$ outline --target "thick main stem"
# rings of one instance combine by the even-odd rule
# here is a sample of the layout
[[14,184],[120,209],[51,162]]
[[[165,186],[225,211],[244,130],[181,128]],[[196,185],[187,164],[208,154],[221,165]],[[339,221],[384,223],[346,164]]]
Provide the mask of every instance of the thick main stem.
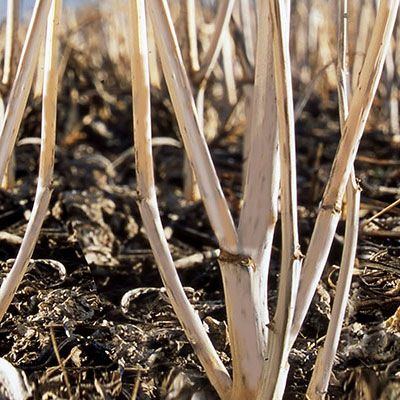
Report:
[[53,0],[51,12],[49,16],[48,23],[46,43],[46,53],[44,71],[43,103],[42,116],[42,135],[38,185],[31,216],[19,251],[12,269],[3,282],[0,289],[0,320],[2,319],[25,273],[29,260],[31,257],[38,239],[41,227],[46,215],[51,196],[52,188],[51,186],[54,166],[54,160],[56,125],[57,99],[58,76],[57,71],[57,55],[58,51],[57,38],[62,5],[62,0]]
[[217,354],[210,340],[207,335],[200,319],[187,299],[174,265],[164,233],[158,209],[154,180],[151,139],[150,80],[149,76],[145,6],[144,0],[130,0],[131,24],[131,71],[134,123],[134,135],[137,181],[137,187],[139,195],[139,206],[144,225],[163,281],[172,305],[190,343],[204,368],[211,383],[223,400],[229,400],[232,383],[228,373]]
[[[263,334],[259,324],[260,314],[266,311],[258,308],[249,284],[253,268],[239,262],[236,232],[226,207],[226,203],[220,191],[220,185],[218,181],[203,137],[200,130],[188,80],[183,65],[166,2],[158,0],[147,3],[153,23],[157,28],[156,42],[159,49],[164,72],[188,157],[193,166],[202,196],[210,221],[224,254],[230,255],[228,262],[226,258],[220,260],[221,268],[223,277],[228,316],[230,337],[232,345],[234,376],[232,399],[254,398],[258,386],[261,373],[263,359]],[[243,293],[243,298],[235,298],[238,292]]]
[[260,384],[265,344],[265,340],[260,322],[263,318],[263,310],[258,309],[257,288],[254,284],[256,266],[252,258],[221,252],[219,259],[223,281],[229,333],[229,337],[232,356],[233,378],[233,387],[230,400],[255,399]]
[[268,334],[266,327],[269,321],[268,314],[268,301],[267,286],[273,237],[278,214],[279,174],[278,147],[277,114],[272,51],[272,33],[270,16],[268,16],[268,2],[260,1],[258,10],[257,41],[255,69],[255,78],[248,132],[245,134],[250,136],[250,146],[242,209],[240,216],[238,231],[240,247],[243,253],[252,257],[256,265],[256,271],[251,275],[253,282],[252,292],[259,311],[259,328],[264,338],[264,353]]

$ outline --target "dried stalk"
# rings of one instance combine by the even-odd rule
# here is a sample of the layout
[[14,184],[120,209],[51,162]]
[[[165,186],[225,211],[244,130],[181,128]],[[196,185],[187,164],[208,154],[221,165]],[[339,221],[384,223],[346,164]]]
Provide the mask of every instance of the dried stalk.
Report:
[[191,69],[192,73],[199,71],[200,67],[198,49],[197,40],[196,17],[196,7],[195,0],[185,0],[186,12],[186,18],[188,38],[189,52],[189,56],[191,65]]
[[[324,86],[323,87],[325,93],[331,90],[336,86],[336,78],[334,65],[331,62],[334,58],[330,44],[329,29],[330,22],[329,15],[332,11],[331,7],[334,5],[331,2],[319,3],[320,9],[319,11],[320,15],[317,33],[313,32],[311,33],[317,36],[318,44],[318,65],[328,65],[328,67],[324,70],[325,78],[322,82]],[[330,29],[334,29],[333,25]]]
[[360,192],[358,189],[354,189],[352,183],[350,183],[346,192],[349,210],[346,221],[345,240],[339,275],[331,317],[329,324],[327,333],[323,347],[319,351],[318,356],[314,367],[314,371],[307,391],[307,398],[311,400],[321,400],[325,398],[327,391],[330,377],[339,341],[347,303],[348,296],[351,284],[357,246],[359,222]]
[[188,78],[186,73],[166,0],[156,0],[146,3],[151,17],[155,33],[156,44],[160,55],[163,70],[184,144],[190,164],[195,173],[201,195],[212,227],[221,247],[231,253],[237,253],[237,235],[230,212],[215,171],[207,145],[201,130]]
[[[193,348],[200,360],[211,382],[222,399],[228,399],[231,387],[231,381],[229,375],[218,356],[207,335],[200,319],[193,309],[186,296],[175,268],[164,233],[159,214],[154,181],[151,138],[150,80],[149,75],[145,5],[144,0],[131,0],[130,4],[131,22],[131,70],[134,122],[134,134],[137,180],[137,184],[139,196],[139,205],[142,218],[158,267],[172,305]],[[160,27],[159,22],[153,26]]]
[[[161,58],[164,73],[177,116],[185,147],[194,169],[199,185],[209,218],[223,251],[220,258],[220,262],[224,284],[233,361],[234,374],[232,395],[231,399],[254,398],[258,387],[261,374],[263,351],[262,335],[260,335],[259,319],[264,311],[259,309],[253,299],[250,290],[251,277],[254,273],[252,261],[246,257],[237,256],[237,240],[235,231],[226,207],[226,203],[222,195],[216,196],[212,193],[220,194],[220,187],[203,137],[198,123],[188,80],[186,76],[174,33],[166,2],[160,0],[147,3],[154,26],[158,27],[156,39]],[[211,171],[206,174],[208,181],[202,182],[206,170]],[[211,190],[205,190],[204,182],[206,183]],[[210,201],[213,194],[215,201]]]
[[281,213],[282,235],[281,270],[280,274],[278,300],[275,314],[270,326],[266,359],[268,360],[264,369],[262,383],[258,397],[260,399],[282,399],[286,383],[287,374],[289,369],[288,360],[290,348],[290,329],[292,324],[294,307],[300,274],[301,256],[298,239],[296,173],[294,113],[289,46],[289,28],[287,3],[283,0],[270,0],[269,4],[272,21],[274,69],[278,116],[280,165],[281,173]]
[[271,26],[268,22],[268,2],[260,2],[255,74],[255,79],[249,128],[250,144],[243,207],[240,217],[239,228],[240,250],[250,257],[248,262],[254,263],[254,268],[238,267],[238,260],[220,258],[220,264],[223,277],[233,364],[234,381],[233,398],[255,398],[259,387],[266,349],[268,316],[267,281],[274,229],[277,218],[277,207],[279,184],[278,146],[274,79],[272,57],[272,33]]
[[150,23],[148,27],[148,33],[149,59],[150,77],[152,86],[160,90],[164,89],[162,83],[163,78],[161,68],[160,61],[155,42],[153,28]]
[[194,75],[193,80],[198,86],[202,86],[203,82],[208,80],[217,62],[222,46],[224,38],[223,32],[227,30],[234,6],[235,0],[220,0],[220,1],[215,24],[215,30],[212,39],[199,71]]
[[[7,3],[6,38],[5,44],[4,65],[3,71],[2,84],[8,88],[13,80],[14,79],[15,69],[16,53],[18,44],[19,7],[20,9],[19,0],[8,0]],[[6,170],[4,179],[1,185],[3,189],[13,189],[15,182],[15,159],[13,155]],[[4,116],[3,112],[0,120],[3,121]]]
[[356,42],[356,46],[352,70],[352,83],[351,87],[354,91],[358,83],[358,82],[368,45],[368,41],[370,36],[371,30],[371,23],[374,19],[374,12],[372,2],[372,0],[367,0],[360,8],[360,13],[358,27],[359,28]]
[[[251,114],[249,121],[249,134],[251,138],[246,180],[244,191],[243,206],[240,217],[238,232],[241,250],[252,257],[257,265],[266,265],[267,269],[263,269],[262,276],[266,277],[268,273],[269,259],[272,246],[272,240],[278,212],[277,208],[279,184],[278,140],[275,91],[272,51],[272,31],[268,11],[269,7],[267,2],[260,1],[258,13],[258,24],[255,75],[255,80],[252,99]],[[266,294],[266,286],[260,290]]]
[[[233,359],[234,380],[233,393],[238,394],[236,398],[254,398],[258,395],[262,398],[270,396],[269,390],[275,391],[276,372],[280,373],[280,364],[284,366],[283,389],[286,379],[288,347],[286,343],[291,323],[291,317],[297,284],[292,285],[292,271],[298,276],[298,252],[294,150],[294,126],[290,71],[288,47],[289,33],[287,24],[284,31],[285,49],[285,57],[282,53],[283,37],[280,37],[280,47],[276,48],[275,67],[272,74],[272,48],[264,43],[276,43],[272,36],[268,2],[260,2],[259,7],[258,42],[256,57],[256,80],[253,102],[253,115],[251,128],[252,142],[244,204],[240,222],[239,236],[242,251],[255,257],[254,271],[236,267],[237,260],[231,260],[230,265],[222,259],[221,266],[223,276]],[[277,99],[280,93],[284,95],[278,103],[280,110],[281,166],[285,174],[282,185],[282,198],[284,234],[283,266],[279,304],[276,316],[276,324],[281,335],[271,338],[268,333],[268,349],[264,349],[267,333],[264,331],[268,320],[267,305],[267,281],[270,253],[277,210],[279,168],[276,163],[277,153],[277,145],[275,85],[277,85]],[[259,358],[254,353],[254,342],[260,355],[270,360],[271,368],[266,369],[260,381],[258,374]],[[284,16],[286,23],[288,16],[288,2],[281,2],[280,17]],[[246,339],[253,344],[253,348],[244,343]],[[273,32],[276,33],[278,27],[274,26]],[[263,113],[259,109],[270,111]],[[287,164],[284,160],[291,160]]]
[[[360,193],[355,178],[354,168],[353,168],[346,190],[348,212],[346,222],[345,238],[342,259],[332,312],[325,341],[323,346],[320,350],[315,364],[313,374],[307,391],[307,395],[310,400],[320,400],[324,399],[327,392],[331,372],[340,337],[343,322],[351,283],[356,253],[358,236],[359,222]],[[347,60],[347,17],[348,13],[347,0],[339,0],[339,7],[338,32],[338,64],[337,69],[338,87],[338,91],[341,131],[343,131],[346,120],[348,116],[349,102],[349,92]]]
[[[196,64],[193,64],[197,60],[192,60],[193,82],[197,87],[198,91],[196,97],[196,105],[201,132],[204,134],[203,126],[204,124],[203,118],[204,110],[204,96],[208,80],[216,64],[223,45],[225,34],[228,30],[228,26],[232,13],[235,0],[221,0],[218,10],[215,24],[215,28],[211,43],[204,58],[203,64],[195,71]],[[186,199],[195,201],[200,200],[201,196],[196,180],[194,171],[190,168],[190,164],[185,155],[184,164],[184,191]],[[190,36],[194,36],[193,29],[195,32],[195,21],[191,20],[187,27],[192,31]],[[194,39],[189,37],[189,42]],[[190,17],[193,19],[193,12]],[[187,4],[189,10],[190,4]]]
[[253,33],[252,20],[252,8],[250,4],[250,0],[239,0],[240,12],[240,18],[243,31],[244,45],[247,58],[249,61],[251,66],[254,66],[255,59],[254,42],[255,42]]
[[[43,93],[41,154],[40,153],[39,175],[36,194],[32,211],[22,243],[14,264],[10,272],[2,283],[0,290],[0,320],[2,319],[23,277],[39,236],[40,230],[46,214],[50,200],[52,191],[52,180],[54,164],[55,140],[58,77],[57,70],[58,40],[58,31],[62,5],[62,0],[53,0],[51,11],[48,18],[47,28],[44,84]],[[27,52],[32,49],[26,49]]]
[[326,262],[340,215],[343,196],[351,171],[366,122],[379,81],[393,29],[398,8],[399,0],[381,0],[370,43],[360,75],[359,82],[355,90],[345,125],[332,168],[331,174],[325,192],[304,263],[297,299],[292,334],[292,344],[300,330]]
[[399,109],[398,90],[396,69],[394,57],[394,47],[390,45],[390,48],[387,54],[385,62],[386,72],[386,87],[388,91],[388,97],[390,117],[390,125],[389,123],[390,134],[393,135],[393,138],[398,138],[400,134]]
[[362,224],[365,226],[370,223],[374,220],[395,207],[397,207],[400,203],[400,198],[399,198],[386,207],[385,207],[381,210],[372,216],[367,220]]
[[44,44],[43,41],[40,47],[35,76],[33,88],[33,96],[35,99],[40,97],[42,96],[44,77],[45,50]]
[[[184,154],[183,177],[184,175],[184,194],[186,199],[190,201],[197,201],[201,200],[201,196],[199,188],[197,184],[194,172],[191,167],[188,158],[186,154]],[[198,88],[196,99],[196,106],[198,122],[200,131],[205,137],[207,142],[207,137],[204,133],[204,99],[205,95],[206,85],[204,84]]]
[[251,125],[254,118],[251,118],[252,112],[252,107],[254,91],[254,85],[252,81],[252,84],[245,84],[242,89],[243,93],[242,95],[244,99],[244,114],[250,118],[247,118],[246,116],[246,128],[243,134],[242,159],[242,192],[244,195],[246,186],[248,172],[248,168],[250,156],[250,152],[252,140],[252,134]]
[[9,162],[16,139],[32,83],[33,77],[37,62],[40,45],[43,40],[47,18],[52,0],[37,0],[35,6],[23,48],[14,83],[11,92],[0,134],[0,182],[3,181],[7,165]]
[[233,106],[237,103],[238,99],[237,95],[233,61],[234,60],[233,51],[232,41],[231,36],[229,30],[224,31],[225,38],[223,42],[222,51],[222,56],[224,76],[225,84],[227,90],[227,94],[229,105]]
[[272,53],[272,31],[268,9],[268,2],[260,1],[258,10],[257,41],[255,68],[255,80],[247,135],[250,146],[248,160],[246,180],[244,189],[243,206],[240,216],[238,232],[241,251],[253,258],[257,270],[251,276],[251,287],[250,292],[259,314],[258,331],[262,354],[266,351],[267,332],[266,327],[269,321],[267,288],[269,267],[274,231],[278,213],[279,173],[278,150],[278,139],[274,77]]
[[265,310],[259,308],[259,295],[256,277],[257,266],[251,258],[229,254],[222,251],[219,260],[223,281],[231,351],[233,372],[233,386],[230,400],[255,399],[260,384],[263,362],[263,357],[265,345],[264,328],[260,322],[264,320]]
[[2,84],[8,86],[12,81],[14,75],[15,69],[15,57],[18,44],[18,39],[17,35],[18,31],[19,13],[19,0],[7,0],[7,13],[5,51],[4,58],[4,66],[3,71]]
[[295,105],[294,116],[296,122],[298,121],[311,96],[316,85],[325,73],[326,69],[330,67],[334,63],[332,61],[322,67],[313,77],[308,83],[303,92],[302,96]]

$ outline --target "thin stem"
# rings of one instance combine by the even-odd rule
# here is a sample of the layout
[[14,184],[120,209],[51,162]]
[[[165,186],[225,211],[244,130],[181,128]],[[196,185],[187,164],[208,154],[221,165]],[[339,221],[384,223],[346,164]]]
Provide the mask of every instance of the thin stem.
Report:
[[222,54],[223,66],[225,85],[227,90],[227,94],[229,105],[234,106],[238,101],[234,70],[234,59],[232,43],[231,35],[229,30],[224,31],[225,37],[222,48]]
[[354,161],[372,103],[381,75],[386,53],[389,45],[400,0],[381,0],[370,43],[360,75],[359,83],[356,87],[342,135],[332,168],[330,178],[326,187],[320,211],[318,215],[303,268],[297,299],[294,321],[292,329],[292,343],[293,343],[302,325],[327,259],[337,225],[339,219],[344,191],[352,169]]
[[[15,65],[16,57],[16,52],[18,45],[18,35],[19,17],[20,5],[19,0],[7,0],[7,11],[6,34],[3,75],[2,82],[8,88],[12,81],[13,81],[16,70]],[[1,185],[5,190],[14,188],[15,182],[15,157],[13,153],[7,166],[4,179]],[[4,117],[3,113],[2,117]]]
[[240,12],[241,24],[243,29],[243,33],[244,43],[246,55],[249,61],[251,66],[254,66],[255,59],[254,50],[254,43],[255,41],[253,36],[252,21],[252,8],[250,4],[250,0],[240,0]]
[[25,273],[29,260],[31,257],[38,239],[41,227],[46,215],[51,196],[52,190],[51,186],[54,166],[55,138],[58,78],[57,69],[58,41],[58,31],[62,5],[62,0],[53,0],[51,11],[48,18],[46,43],[45,72],[43,94],[42,123],[42,136],[38,184],[31,216],[19,251],[14,264],[10,272],[2,283],[0,290],[0,320],[3,318]]
[[[232,13],[235,0],[221,0],[218,10],[215,25],[215,31],[208,49],[202,67],[199,66],[198,55],[194,49],[195,44],[193,42],[196,37],[196,32],[194,8],[194,4],[191,4],[193,0],[188,0],[186,4],[188,13],[189,49],[191,61],[192,72],[194,72],[193,81],[197,87],[198,91],[196,98],[196,105],[200,131],[204,134],[204,123],[203,119],[204,111],[204,96],[209,77],[214,69],[221,51],[223,44],[225,35],[228,31],[228,26]],[[184,188],[185,198],[189,200],[196,201],[201,198],[200,190],[196,181],[195,172],[190,168],[190,164],[185,155],[184,162]]]
[[324,399],[327,392],[328,387],[335,356],[338,346],[347,303],[348,295],[350,289],[356,253],[357,245],[359,223],[360,191],[356,189],[356,191],[349,182],[349,184],[346,191],[349,209],[346,221],[345,240],[339,275],[331,317],[323,348],[319,351],[313,374],[307,392],[309,400],[317,400]]
[[192,72],[197,72],[200,68],[198,50],[197,40],[196,17],[196,7],[195,0],[185,0],[186,10],[186,18],[189,47],[189,56],[191,64],[191,68]]
[[19,13],[19,0],[7,0],[7,13],[5,51],[4,58],[4,64],[2,82],[3,84],[8,86],[11,82],[15,71],[14,67],[15,55],[17,47],[18,41],[17,35],[18,31]]
[[228,30],[228,25],[230,20],[235,2],[235,0],[220,0],[215,25],[215,30],[209,47],[199,70],[194,76],[194,81],[200,86],[204,80],[207,82],[217,62],[222,46],[224,38],[224,31]]
[[19,129],[31,86],[35,69],[36,68],[40,45],[43,40],[46,25],[46,21],[52,1],[53,0],[36,0],[34,9],[23,48],[14,83],[11,92],[0,134],[0,182],[4,181],[3,180],[6,168],[9,162]]
[[237,253],[237,235],[229,209],[221,188],[204,136],[200,128],[197,113],[192,94],[189,81],[184,67],[168,5],[167,0],[155,0],[147,3],[146,2],[154,28],[156,43],[160,56],[165,77],[178,122],[183,141],[191,167],[194,171],[201,195],[212,227],[221,247],[231,253]]
[[137,181],[137,187],[139,195],[139,206],[143,222],[163,281],[175,312],[185,332],[187,337],[213,385],[222,399],[228,399],[232,384],[228,373],[217,354],[210,340],[207,335],[200,319],[187,299],[174,265],[164,233],[158,209],[154,180],[151,139],[150,79],[149,74],[146,17],[144,0],[131,0],[130,4],[131,24],[131,71],[134,123],[134,135]]
[[282,399],[286,383],[287,373],[289,368],[288,359],[290,348],[290,329],[292,324],[294,307],[299,280],[302,254],[300,252],[298,237],[296,175],[294,114],[289,45],[289,34],[288,9],[286,0],[270,0],[270,9],[273,25],[273,53],[278,117],[279,133],[279,145],[281,176],[281,213],[282,235],[281,269],[279,283],[278,301],[274,318],[270,325],[270,330],[268,338],[267,362],[263,372],[262,384],[258,399]]
[[389,211],[400,204],[400,198],[399,198],[392,203],[375,214],[368,219],[363,223],[364,226],[370,223],[376,219],[377,218]]
[[[329,381],[339,341],[347,303],[348,295],[350,288],[356,253],[359,223],[360,192],[356,183],[354,169],[353,167],[346,189],[347,205],[348,211],[346,222],[345,238],[340,270],[331,318],[329,324],[327,333],[323,348],[319,352],[310,383],[307,392],[308,397],[311,399],[319,400],[324,398],[328,389]],[[338,62],[337,71],[339,108],[341,132],[343,132],[345,122],[348,116],[349,104],[349,91],[347,59],[348,44],[347,37],[347,17],[348,13],[347,0],[339,0],[338,39]]]

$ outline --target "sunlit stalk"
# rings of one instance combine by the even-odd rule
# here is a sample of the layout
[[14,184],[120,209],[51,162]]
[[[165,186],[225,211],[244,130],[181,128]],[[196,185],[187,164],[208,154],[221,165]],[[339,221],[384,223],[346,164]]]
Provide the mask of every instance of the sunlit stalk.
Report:
[[357,87],[355,88],[348,115],[332,168],[330,177],[324,195],[303,267],[300,285],[297,298],[292,334],[292,344],[300,330],[326,262],[340,215],[343,197],[347,182],[350,176],[354,161],[376,90],[380,79],[385,58],[393,30],[399,4],[399,0],[381,0],[372,35]]
[[190,343],[206,371],[208,377],[222,399],[228,400],[231,387],[231,381],[228,373],[218,356],[207,335],[200,319],[189,302],[184,291],[175,268],[164,233],[158,209],[154,180],[152,154],[151,134],[150,81],[149,72],[145,4],[144,0],[130,0],[131,24],[131,71],[134,123],[134,136],[137,179],[137,188],[139,196],[139,206],[143,222],[163,281],[172,305]]
[[52,181],[54,165],[54,161],[56,126],[58,77],[57,68],[58,44],[58,33],[62,4],[62,0],[53,0],[52,8],[48,19],[45,52],[44,79],[43,95],[41,153],[40,156],[39,175],[36,194],[32,211],[23,240],[14,264],[10,272],[2,283],[0,290],[0,320],[2,319],[25,273],[28,264],[39,236],[40,230],[46,215],[52,192]]
[[22,119],[23,114],[28,98],[29,93],[32,83],[34,73],[37,63],[40,46],[45,33],[46,22],[52,0],[36,0],[35,6],[26,37],[17,71],[15,80],[12,87],[3,122],[0,135],[0,182],[2,182],[4,177],[5,171],[10,159]]

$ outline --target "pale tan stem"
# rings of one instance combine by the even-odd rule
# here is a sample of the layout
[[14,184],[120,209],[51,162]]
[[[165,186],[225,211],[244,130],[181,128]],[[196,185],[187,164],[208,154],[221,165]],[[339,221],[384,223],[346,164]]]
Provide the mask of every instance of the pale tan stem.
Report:
[[15,80],[13,84],[10,96],[0,134],[0,182],[3,181],[6,168],[12,154],[12,152],[17,136],[33,79],[33,75],[36,67],[40,45],[44,37],[46,22],[52,0],[36,0],[35,6],[23,48],[21,58],[18,67]]
[[0,320],[2,319],[25,273],[29,260],[31,257],[38,239],[41,227],[46,215],[51,196],[52,189],[51,185],[52,181],[54,162],[57,98],[58,76],[57,71],[58,31],[62,5],[61,0],[53,0],[53,4],[48,19],[47,27],[44,87],[43,94],[42,123],[42,136],[38,184],[31,216],[19,251],[14,264],[10,272],[2,283],[0,290]]
[[[204,123],[203,119],[204,109],[204,96],[208,80],[217,62],[222,47],[225,34],[228,30],[229,21],[233,10],[234,0],[221,0],[217,14],[215,25],[215,30],[208,49],[202,67],[198,66],[198,55],[194,48],[194,39],[197,38],[195,21],[192,20],[195,17],[193,0],[188,0],[186,4],[188,13],[189,48],[191,61],[191,68],[194,73],[193,80],[198,88],[198,92],[196,98],[196,104],[198,115],[198,119],[200,127],[200,131],[204,134]],[[196,181],[195,172],[191,170],[189,162],[185,156],[184,163],[184,187],[185,199],[195,201],[200,200],[200,190]]]
[[394,57],[394,46],[390,46],[390,49],[387,54],[385,62],[386,76],[386,86],[388,93],[388,97],[390,117],[390,125],[389,123],[390,134],[397,138],[400,134],[399,109],[399,104],[398,95],[399,91],[396,79],[396,69]]
[[319,212],[303,267],[300,285],[298,293],[292,333],[292,342],[294,342],[304,320],[328,256],[340,214],[344,191],[352,169],[354,161],[372,103],[381,75],[386,54],[390,41],[399,4],[399,0],[381,0],[370,43],[360,75],[359,82],[355,90],[350,106],[349,113],[333,164],[329,181],[325,190],[320,212]]
[[5,51],[4,58],[4,64],[2,82],[4,85],[8,86],[12,81],[15,70],[15,66],[14,66],[16,50],[18,45],[18,39],[17,35],[18,31],[19,13],[19,0],[7,0],[7,13]]
[[399,198],[389,205],[375,214],[363,223],[363,225],[367,225],[368,224],[385,213],[389,211],[400,204],[400,198]]
[[260,326],[259,319],[263,320],[265,310],[258,307],[258,300],[253,296],[258,296],[257,287],[255,283],[255,265],[251,258],[232,255],[221,252],[219,259],[223,281],[229,333],[229,337],[232,357],[233,377],[233,387],[230,400],[254,399],[260,384],[265,343],[263,332],[264,327]]
[[[244,103],[244,112],[246,117],[245,121],[246,123],[246,127],[243,133],[243,137],[242,156],[243,160],[242,165],[242,193],[245,194],[245,189],[247,182],[247,178],[250,152],[252,140],[252,133],[251,129],[252,117],[252,107],[254,88],[254,83],[244,85],[242,89],[243,93]],[[238,232],[238,233],[240,237],[240,233]]]
[[[184,158],[183,174],[184,178],[184,194],[186,199],[190,201],[197,201],[201,200],[201,195],[196,180],[194,172],[191,167],[187,156],[185,153]],[[207,137],[204,133],[204,101],[206,85],[201,85],[197,91],[196,100],[196,107],[198,119],[199,127],[200,130],[205,137],[207,142]]]
[[[256,267],[255,272],[244,277],[252,280],[247,285],[251,286],[251,297],[255,307],[258,324],[257,328],[262,354],[265,354],[268,332],[267,325],[269,321],[268,304],[268,277],[271,252],[275,226],[278,216],[279,175],[277,115],[272,51],[272,36],[271,19],[268,13],[269,6],[267,1],[259,1],[258,9],[257,41],[255,67],[255,82],[253,91],[246,135],[250,145],[246,168],[247,172],[244,190],[243,205],[240,216],[238,232],[240,248],[243,253],[253,258]],[[253,368],[259,373],[263,366],[256,364]]]
[[224,31],[225,38],[223,42],[222,51],[223,67],[225,84],[227,91],[228,102],[232,106],[236,105],[238,100],[236,88],[236,85],[234,71],[234,58],[232,42],[231,36],[229,30]]
[[255,50],[254,52],[255,44],[254,46],[255,41],[254,37],[253,30],[252,8],[250,4],[250,0],[240,0],[240,16],[243,33],[244,42],[246,54],[251,66],[254,66],[255,60]]
[[276,91],[279,133],[279,146],[281,177],[281,214],[282,238],[281,263],[277,306],[268,336],[267,359],[263,373],[262,383],[257,399],[281,399],[284,393],[289,366],[288,359],[290,348],[290,330],[292,323],[297,290],[299,282],[301,263],[301,256],[298,237],[297,204],[294,113],[289,46],[289,27],[287,2],[283,0],[270,0],[269,4],[272,21],[274,70]]
[[313,77],[307,84],[307,85],[303,91],[302,96],[295,105],[295,109],[294,113],[296,122],[298,121],[314,90],[316,85],[320,80],[325,73],[326,69],[330,67],[334,63],[332,61],[322,67]]
[[[16,53],[18,45],[19,10],[20,8],[19,0],[7,0],[7,11],[6,34],[3,75],[2,79],[2,83],[8,87],[13,81],[16,70],[15,66],[16,62]],[[7,167],[3,181],[1,185],[3,189],[13,189],[15,182],[15,157],[13,154]],[[4,121],[2,117],[0,121]]]
[[45,47],[43,42],[40,47],[35,76],[33,87],[33,96],[35,99],[41,97],[42,95],[44,79],[44,74],[45,52]]
[[360,8],[360,14],[359,19],[358,28],[354,58],[352,69],[352,90],[354,91],[359,81],[360,73],[364,60],[368,45],[370,35],[371,27],[371,23],[374,19],[374,12],[372,2],[372,0],[367,0]]
[[[348,295],[350,288],[356,253],[359,225],[360,192],[357,186],[353,169],[346,188],[347,205],[348,211],[346,221],[345,239],[339,275],[332,312],[325,341],[323,347],[319,351],[310,383],[307,392],[307,396],[312,400],[323,400],[326,395],[333,364],[339,341],[347,303]],[[347,55],[347,17],[348,13],[347,0],[339,0],[338,39],[338,64],[337,68],[338,92],[341,131],[343,131],[346,120],[348,116],[349,102]]]
[[155,0],[146,3],[155,29],[155,38],[168,88],[188,158],[196,177],[200,192],[212,227],[221,247],[232,253],[237,253],[237,235],[229,209],[221,188],[204,136],[201,131],[189,81],[184,66],[169,10],[167,0]]
[[207,335],[200,319],[187,299],[174,265],[164,233],[158,209],[154,179],[151,140],[150,78],[149,74],[146,17],[144,0],[130,0],[131,25],[131,74],[133,99],[134,135],[137,181],[137,187],[139,198],[139,206],[143,222],[163,281],[172,305],[190,343],[204,368],[211,383],[215,388],[222,399],[228,400],[232,384],[228,373],[217,354],[210,340]]
[[197,40],[196,17],[196,7],[195,0],[186,0],[185,4],[186,6],[187,20],[186,18],[187,23],[187,27],[189,47],[189,57],[190,59],[192,72],[197,72],[200,68]]
[[228,29],[229,22],[231,18],[235,0],[220,0],[215,25],[215,30],[209,47],[199,70],[194,76],[194,80],[199,86],[204,81],[208,81],[209,78],[217,62],[222,46],[224,38],[224,31]]
[[[262,275],[267,276],[274,229],[277,220],[278,210],[279,176],[277,117],[272,51],[272,32],[270,18],[268,14],[268,2],[260,1],[258,8],[258,23],[255,74],[255,82],[252,97],[251,114],[248,120],[249,125],[247,135],[251,137],[247,165],[247,173],[244,190],[243,204],[238,229],[240,244],[240,248],[254,259],[257,265],[266,265]],[[266,294],[266,287],[262,287],[262,292]]]
[[345,241],[340,269],[332,312],[324,345],[320,350],[314,367],[314,371],[307,391],[307,395],[310,400],[323,400],[326,395],[328,387],[335,356],[338,346],[348,298],[353,272],[357,246],[359,222],[360,195],[360,191],[354,188],[350,183],[346,191],[349,209],[346,222]]

